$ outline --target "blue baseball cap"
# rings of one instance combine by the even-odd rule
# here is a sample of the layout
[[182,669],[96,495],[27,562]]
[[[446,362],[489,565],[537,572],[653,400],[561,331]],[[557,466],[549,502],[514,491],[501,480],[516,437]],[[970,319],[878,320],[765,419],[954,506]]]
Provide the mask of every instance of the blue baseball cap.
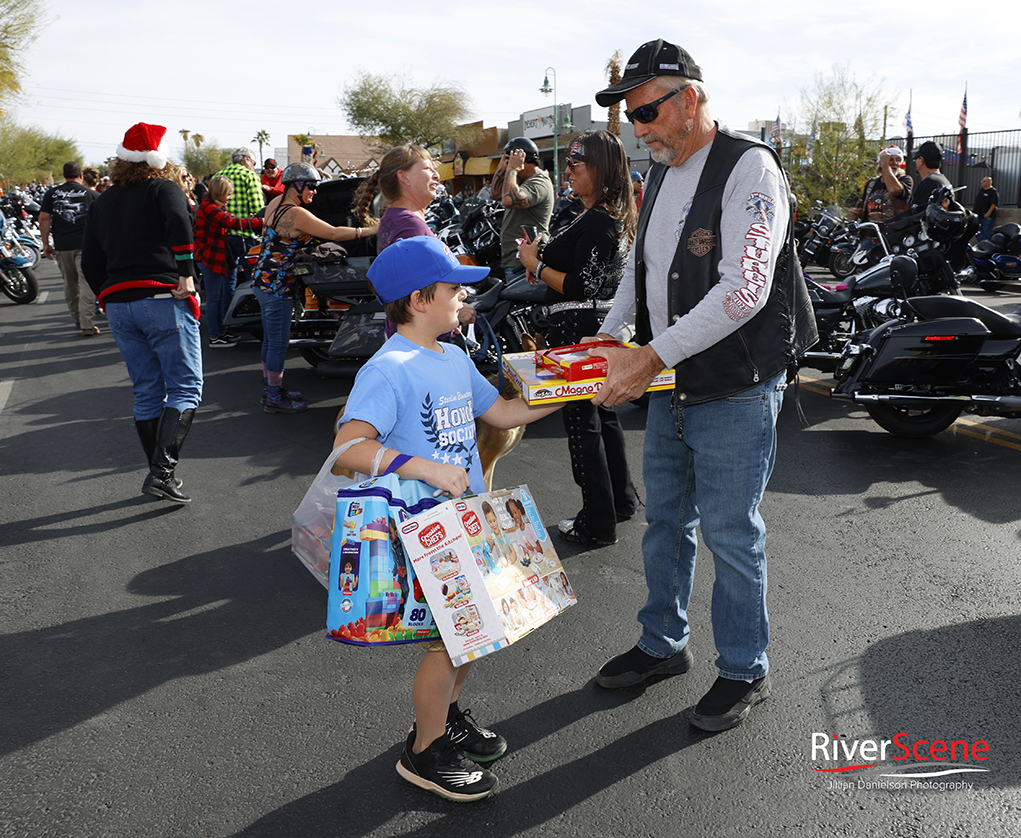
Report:
[[380,302],[387,303],[401,299],[436,282],[455,284],[472,284],[482,281],[490,272],[490,268],[464,265],[460,263],[447,246],[434,236],[417,236],[398,240],[383,250],[370,267],[367,275]]

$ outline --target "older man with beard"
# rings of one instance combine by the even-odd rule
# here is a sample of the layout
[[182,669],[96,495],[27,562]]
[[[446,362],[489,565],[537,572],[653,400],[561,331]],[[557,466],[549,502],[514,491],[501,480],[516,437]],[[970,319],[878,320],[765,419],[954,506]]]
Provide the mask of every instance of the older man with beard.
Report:
[[800,270],[789,270],[790,194],[780,163],[770,148],[720,127],[709,115],[702,72],[685,50],[660,39],[644,44],[628,61],[621,81],[595,95],[601,107],[626,99],[628,117],[655,162],[647,175],[637,234],[628,265],[600,337],[618,337],[634,321],[639,349],[600,349],[609,362],[608,377],[594,401],[612,406],[640,396],[659,370],[672,366],[677,377],[674,391],[651,394],[644,448],[648,528],[642,542],[649,599],[637,615],[643,631],[635,647],[604,664],[595,681],[605,688],[625,687],[688,671],[692,664],[687,609],[694,575],[697,525],[715,563],[712,621],[719,676],[691,713],[691,724],[706,730],[725,730],[743,722],[753,706],[770,695],[766,590],[765,526],[758,511],[776,454],[776,420],[796,354],[816,340],[811,308]]

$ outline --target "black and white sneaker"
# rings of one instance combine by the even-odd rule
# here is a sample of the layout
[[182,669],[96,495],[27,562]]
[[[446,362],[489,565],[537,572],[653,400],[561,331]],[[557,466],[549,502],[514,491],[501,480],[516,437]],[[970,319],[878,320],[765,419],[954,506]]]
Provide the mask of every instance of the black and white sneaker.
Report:
[[468,802],[482,799],[497,789],[498,780],[492,772],[467,759],[462,751],[452,743],[446,733],[419,754],[412,752],[416,734],[412,732],[408,738],[396,769],[401,777],[414,785],[454,802]]
[[209,343],[210,348],[218,348],[231,347],[235,346],[237,342],[236,338],[225,334],[211,339]]
[[478,762],[489,762],[502,756],[507,751],[507,742],[503,737],[492,731],[479,726],[472,716],[470,710],[460,710],[456,702],[450,705],[445,733],[454,744],[463,751],[468,759]]

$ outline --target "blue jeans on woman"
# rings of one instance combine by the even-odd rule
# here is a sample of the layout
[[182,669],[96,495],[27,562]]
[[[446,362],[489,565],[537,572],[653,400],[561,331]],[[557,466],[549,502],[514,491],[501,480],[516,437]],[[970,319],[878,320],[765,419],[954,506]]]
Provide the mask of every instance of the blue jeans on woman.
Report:
[[111,332],[126,364],[132,383],[134,398],[134,420],[141,421],[158,418],[165,407],[183,411],[199,406],[202,397],[203,375],[199,323],[192,313],[187,302],[170,298],[168,293],[166,298],[149,297],[131,302],[108,303],[105,308]]
[[206,323],[210,339],[220,337],[226,332],[223,323],[236,288],[237,280],[237,268],[230,268],[226,275],[215,272],[205,263],[197,262],[198,267],[201,273],[206,293],[206,305],[205,309]]
[[285,359],[289,343],[294,304],[293,297],[278,297],[265,289],[256,286],[253,290],[260,304],[263,335],[261,353],[262,362],[269,372],[282,372],[285,367]]
[[782,374],[732,397],[683,407],[680,440],[677,411],[670,409],[671,391],[650,394],[643,460],[648,525],[642,544],[649,596],[638,616],[644,632],[637,646],[657,658],[673,656],[687,644],[690,632],[687,615],[695,568],[696,528],[700,525],[703,541],[714,557],[715,573],[712,600],[712,625],[718,656],[716,663],[722,676],[737,680],[762,678],[769,668],[766,653],[769,637],[766,591],[765,525],[758,511],[776,456],[776,419],[781,406],[786,377]]

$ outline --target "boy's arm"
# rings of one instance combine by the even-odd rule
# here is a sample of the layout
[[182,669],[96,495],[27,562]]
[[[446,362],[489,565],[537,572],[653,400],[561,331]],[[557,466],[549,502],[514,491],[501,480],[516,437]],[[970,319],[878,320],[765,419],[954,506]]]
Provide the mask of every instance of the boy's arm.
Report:
[[[378,430],[367,422],[352,419],[340,426],[334,441],[334,449],[351,439],[366,437],[366,441],[354,445],[338,458],[338,465],[363,474],[369,474],[374,460],[381,448],[386,448],[379,464],[379,473],[383,472],[401,452],[388,448],[374,438],[378,436]],[[400,478],[420,480],[454,497],[460,497],[468,490],[470,483],[468,472],[462,467],[433,461],[420,457],[414,456],[395,471]]]
[[493,427],[501,429],[509,429],[533,422],[550,414],[563,407],[563,403],[558,403],[547,405],[530,406],[521,398],[507,399],[499,397],[488,410],[479,416],[482,421]]

